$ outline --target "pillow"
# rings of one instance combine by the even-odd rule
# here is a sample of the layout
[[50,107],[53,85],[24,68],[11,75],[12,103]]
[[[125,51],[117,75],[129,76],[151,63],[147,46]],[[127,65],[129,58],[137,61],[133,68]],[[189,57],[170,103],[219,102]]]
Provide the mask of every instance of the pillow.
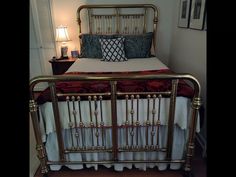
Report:
[[125,49],[125,53],[127,58],[146,58],[151,57],[151,49],[153,36],[153,32],[148,32],[148,33],[137,35],[124,35],[125,40],[124,43]]
[[102,61],[127,61],[127,58],[125,57],[124,44],[124,39],[123,37],[119,37],[121,38],[107,39],[103,38],[99,39],[100,45],[101,43],[102,57]]
[[81,34],[80,37],[81,41],[81,45],[80,56],[78,57],[89,58],[102,58],[102,54],[101,47],[99,40],[101,38],[113,38],[113,35],[107,35],[89,34]]

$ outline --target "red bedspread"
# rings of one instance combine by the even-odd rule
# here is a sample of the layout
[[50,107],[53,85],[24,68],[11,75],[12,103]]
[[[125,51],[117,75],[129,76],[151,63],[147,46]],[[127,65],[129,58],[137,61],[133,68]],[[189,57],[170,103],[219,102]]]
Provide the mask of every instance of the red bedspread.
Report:
[[[148,92],[167,91],[171,90],[171,81],[169,80],[125,80],[121,81],[117,81],[117,91],[124,92]],[[56,87],[57,93],[94,93],[109,92],[110,90],[110,86],[109,81],[67,81],[65,82],[57,82]],[[182,96],[190,98],[193,96],[193,90],[185,81],[181,80],[180,80],[178,85],[177,94],[178,96]],[[37,100],[38,104],[42,104],[48,101],[50,101],[50,92],[49,88],[47,88],[40,94]],[[171,71],[166,69],[164,70],[147,71],[135,72],[138,74],[145,74],[143,75],[152,74],[158,74],[163,73],[167,74],[174,73]],[[82,74],[82,73],[76,72],[69,72],[71,73],[66,73],[63,75],[67,75]],[[63,101],[66,99],[60,96],[59,101]],[[124,74],[126,75],[130,73],[125,73],[118,73],[120,74]],[[94,73],[83,73],[84,74],[96,74]],[[103,74],[105,73],[95,73],[97,74]]]

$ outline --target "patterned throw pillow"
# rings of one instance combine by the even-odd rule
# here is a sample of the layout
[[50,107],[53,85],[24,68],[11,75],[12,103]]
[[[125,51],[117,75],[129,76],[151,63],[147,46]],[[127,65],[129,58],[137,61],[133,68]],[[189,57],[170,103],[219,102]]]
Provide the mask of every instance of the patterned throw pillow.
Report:
[[102,38],[98,40],[100,41],[102,52],[102,58],[104,58],[100,61],[127,61],[127,58],[125,57],[124,46],[124,38],[120,38],[106,39]]

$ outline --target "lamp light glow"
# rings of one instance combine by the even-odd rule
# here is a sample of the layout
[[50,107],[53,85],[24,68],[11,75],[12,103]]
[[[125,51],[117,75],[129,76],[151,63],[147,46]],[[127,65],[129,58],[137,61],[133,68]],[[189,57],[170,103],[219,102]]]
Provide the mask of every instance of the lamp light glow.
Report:
[[61,59],[65,59],[68,58],[67,51],[68,53],[68,45],[67,47],[66,42],[70,41],[70,39],[68,33],[67,28],[66,26],[62,26],[62,25],[56,28],[56,42],[62,42],[61,49]]

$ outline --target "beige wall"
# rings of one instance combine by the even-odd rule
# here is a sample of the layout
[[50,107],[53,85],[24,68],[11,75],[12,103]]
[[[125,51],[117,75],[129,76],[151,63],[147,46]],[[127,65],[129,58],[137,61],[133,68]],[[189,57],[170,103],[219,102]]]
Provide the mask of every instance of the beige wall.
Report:
[[[207,62],[206,53],[206,31],[190,29],[188,28],[177,28],[178,16],[178,0],[176,3],[174,11],[173,22],[172,34],[170,54],[169,66],[173,71],[178,72],[183,72],[190,73],[198,79],[200,83],[202,90],[201,97],[206,110],[206,88],[207,84],[206,79],[206,60]],[[206,137],[206,121],[205,125],[202,130],[203,135]],[[205,116],[206,119],[206,113]]]

